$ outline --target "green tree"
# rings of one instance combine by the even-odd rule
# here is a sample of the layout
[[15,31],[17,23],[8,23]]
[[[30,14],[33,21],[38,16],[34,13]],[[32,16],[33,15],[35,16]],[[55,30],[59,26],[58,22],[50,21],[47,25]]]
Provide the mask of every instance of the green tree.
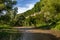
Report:
[[[15,14],[15,11],[17,11],[16,8],[14,8],[14,5],[16,5],[17,2],[16,2],[16,0],[0,0],[0,18],[1,20],[0,21],[2,21],[2,23],[6,24],[6,23],[10,23],[11,20],[11,17],[14,18],[10,15],[13,14],[13,10]],[[18,13],[16,12],[16,13]],[[15,15],[14,16],[15,16]]]
[[15,19],[15,15],[16,17],[18,10],[17,12],[18,8],[16,6],[14,9],[14,13],[13,14]]
[[36,26],[36,18],[30,16],[29,19],[29,25],[31,26],[33,24],[35,28]]
[[15,24],[15,25],[22,26],[24,25],[25,19],[24,15],[20,15],[17,20]]
[[12,10],[13,6],[17,3],[16,2],[15,0],[0,0],[0,13],[3,13],[1,12],[5,10],[6,11]]
[[33,8],[35,12],[40,12],[41,8],[40,6],[40,2],[37,2],[34,7],[35,8]]

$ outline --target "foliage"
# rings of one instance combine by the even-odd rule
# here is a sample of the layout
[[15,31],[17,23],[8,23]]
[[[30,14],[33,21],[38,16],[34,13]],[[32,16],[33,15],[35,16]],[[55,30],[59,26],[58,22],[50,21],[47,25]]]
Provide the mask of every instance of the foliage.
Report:
[[29,24],[31,27],[32,23],[36,28],[36,19],[35,18],[30,16],[29,19]]
[[17,26],[24,26],[25,18],[23,15],[19,15],[16,20],[14,24],[12,25]]
[[12,9],[13,5],[17,4],[16,3],[16,1],[14,0],[0,0],[0,12],[4,10],[7,10],[5,11]]
[[[26,25],[30,26],[34,26],[33,25],[36,27],[38,27],[42,28],[40,27],[49,29],[54,28],[56,28],[54,29],[60,28],[58,24],[57,26],[57,22],[59,22],[60,20],[60,0],[41,0],[35,4],[34,8],[32,8],[32,9],[25,12],[21,14],[17,14],[18,7],[17,9],[17,7],[15,8],[12,7],[16,4],[16,1],[8,0],[2,0],[4,1],[1,0],[0,3],[1,1],[0,6],[0,12],[1,14],[0,15],[4,14],[3,16],[0,16],[0,20],[1,24],[7,24],[13,26],[28,26]],[[6,14],[3,13],[4,10],[6,13]]]
[[0,24],[0,29],[11,29],[11,26],[6,24]]
[[[2,24],[4,25],[0,25],[2,27],[10,27],[7,25],[9,25],[14,22],[11,21],[14,21],[15,17],[17,13],[17,7],[14,8],[14,4],[15,6],[17,2],[15,1],[17,0],[0,0],[0,24]],[[11,24],[11,26],[12,26],[12,25]]]

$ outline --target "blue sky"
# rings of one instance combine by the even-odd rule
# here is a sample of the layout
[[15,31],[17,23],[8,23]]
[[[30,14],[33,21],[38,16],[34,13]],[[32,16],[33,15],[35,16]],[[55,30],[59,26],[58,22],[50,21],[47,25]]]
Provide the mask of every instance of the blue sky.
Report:
[[17,4],[16,7],[18,7],[18,13],[22,13],[33,8],[35,3],[39,1],[40,0],[17,0]]

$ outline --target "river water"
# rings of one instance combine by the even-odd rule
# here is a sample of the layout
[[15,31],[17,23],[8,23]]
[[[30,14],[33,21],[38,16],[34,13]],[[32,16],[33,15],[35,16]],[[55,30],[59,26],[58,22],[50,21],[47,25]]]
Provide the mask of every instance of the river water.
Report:
[[[34,29],[30,29],[32,28],[27,29],[25,28],[22,33],[22,37],[21,35],[20,40],[60,40],[60,36],[58,39],[56,36],[57,35],[50,34],[53,32],[49,30],[40,30],[36,29],[38,30]],[[53,34],[55,32],[54,30]],[[59,35],[60,33],[60,32],[58,33]]]
[[[43,30],[39,30],[28,28],[22,28],[20,29],[21,28],[17,29],[21,32],[13,33],[1,32],[0,33],[0,40],[60,40],[60,34],[59,36],[60,32],[58,33],[59,37],[55,37],[57,36],[50,33],[51,31],[46,30],[48,31]],[[54,32],[53,31],[53,33],[54,33]]]

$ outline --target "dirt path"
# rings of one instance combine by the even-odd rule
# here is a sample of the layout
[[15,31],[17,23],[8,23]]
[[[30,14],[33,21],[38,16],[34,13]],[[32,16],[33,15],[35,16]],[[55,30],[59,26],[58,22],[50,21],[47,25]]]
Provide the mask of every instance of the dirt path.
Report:
[[22,35],[21,40],[60,40],[60,31],[54,30],[43,30],[30,28],[26,28],[22,27],[24,28],[20,27],[22,28],[18,28],[18,30],[22,31],[23,34]]

